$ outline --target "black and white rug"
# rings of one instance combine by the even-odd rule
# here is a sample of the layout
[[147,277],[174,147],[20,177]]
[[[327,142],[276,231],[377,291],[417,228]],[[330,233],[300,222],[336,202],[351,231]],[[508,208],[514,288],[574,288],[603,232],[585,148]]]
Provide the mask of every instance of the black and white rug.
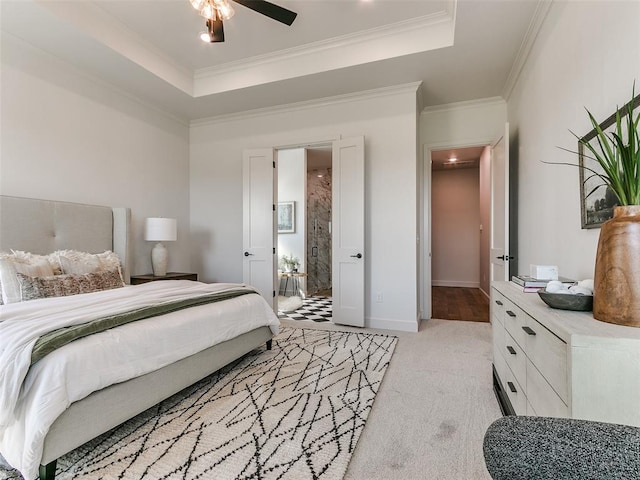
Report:
[[290,312],[284,312],[280,311],[278,315],[281,318],[287,318],[293,320],[310,320],[316,322],[324,322],[331,321],[332,317],[332,297],[310,296],[303,300],[302,306]]
[[61,480],[80,479],[214,479],[218,480],[269,479],[342,479],[368,416],[397,341],[396,337],[391,336],[283,327],[279,336],[274,339],[272,350],[259,349],[102,436],[59,459],[56,478]]

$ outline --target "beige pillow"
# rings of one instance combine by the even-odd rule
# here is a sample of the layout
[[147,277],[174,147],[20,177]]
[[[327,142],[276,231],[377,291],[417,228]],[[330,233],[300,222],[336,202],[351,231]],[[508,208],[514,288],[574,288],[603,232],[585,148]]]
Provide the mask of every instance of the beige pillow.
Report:
[[17,275],[21,291],[21,297],[22,301],[44,298],[75,295],[85,293],[90,293],[105,290],[120,288],[124,286],[121,276],[118,270],[108,270],[83,274],[65,274],[52,276],[38,277],[32,277],[19,273]]
[[62,250],[54,253],[57,257],[62,269],[62,273],[67,274],[82,274],[95,272],[99,271],[116,270],[120,269],[120,259],[116,253],[109,251],[98,254],[94,254],[72,250]]
[[20,284],[17,277],[18,273],[29,276],[52,276],[60,272],[60,268],[54,268],[57,261],[54,257],[38,255],[20,251],[14,251],[11,253],[0,253],[0,288],[3,303],[7,304],[21,301]]

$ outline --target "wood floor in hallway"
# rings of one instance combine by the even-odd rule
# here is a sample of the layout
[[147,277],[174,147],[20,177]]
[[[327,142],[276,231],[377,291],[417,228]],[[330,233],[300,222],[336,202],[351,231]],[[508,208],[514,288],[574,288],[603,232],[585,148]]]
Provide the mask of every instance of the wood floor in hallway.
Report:
[[489,322],[489,300],[480,289],[476,288],[452,287],[432,287],[432,318],[450,320],[458,320],[482,322]]

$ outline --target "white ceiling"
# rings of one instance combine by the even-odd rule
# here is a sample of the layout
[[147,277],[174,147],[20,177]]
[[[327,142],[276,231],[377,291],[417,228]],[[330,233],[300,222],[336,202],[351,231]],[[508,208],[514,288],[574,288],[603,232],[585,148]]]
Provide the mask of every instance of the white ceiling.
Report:
[[1,24],[3,33],[23,40],[185,121],[422,81],[421,91],[424,105],[429,106],[503,95],[513,77],[512,68],[517,62],[520,49],[532,35],[531,27],[539,11],[539,0],[276,0],[272,2],[299,13],[291,28],[234,3],[235,16],[224,23],[226,42],[221,44],[205,44],[197,37],[205,22],[186,0],[103,0],[99,1],[1,0]]

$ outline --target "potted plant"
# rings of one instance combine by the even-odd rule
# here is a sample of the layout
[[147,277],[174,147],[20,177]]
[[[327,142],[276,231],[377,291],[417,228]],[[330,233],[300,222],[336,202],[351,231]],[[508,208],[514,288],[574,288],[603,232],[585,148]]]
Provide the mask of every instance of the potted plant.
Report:
[[593,315],[597,320],[623,325],[640,327],[640,132],[640,108],[634,119],[633,113],[636,100],[634,87],[631,101],[615,113],[615,128],[610,132],[605,132],[592,114],[587,110],[588,115],[595,132],[595,142],[588,142],[581,138],[577,138],[584,151],[588,151],[601,167],[604,173],[597,172],[587,167],[581,167],[590,172],[590,178],[597,177],[616,195],[619,206],[614,207],[614,217],[602,224],[597,251],[594,279],[594,300]]
[[284,271],[287,272],[297,271],[297,268],[300,262],[298,258],[293,256],[293,254],[288,255],[290,256],[284,255],[281,258],[281,265]]

